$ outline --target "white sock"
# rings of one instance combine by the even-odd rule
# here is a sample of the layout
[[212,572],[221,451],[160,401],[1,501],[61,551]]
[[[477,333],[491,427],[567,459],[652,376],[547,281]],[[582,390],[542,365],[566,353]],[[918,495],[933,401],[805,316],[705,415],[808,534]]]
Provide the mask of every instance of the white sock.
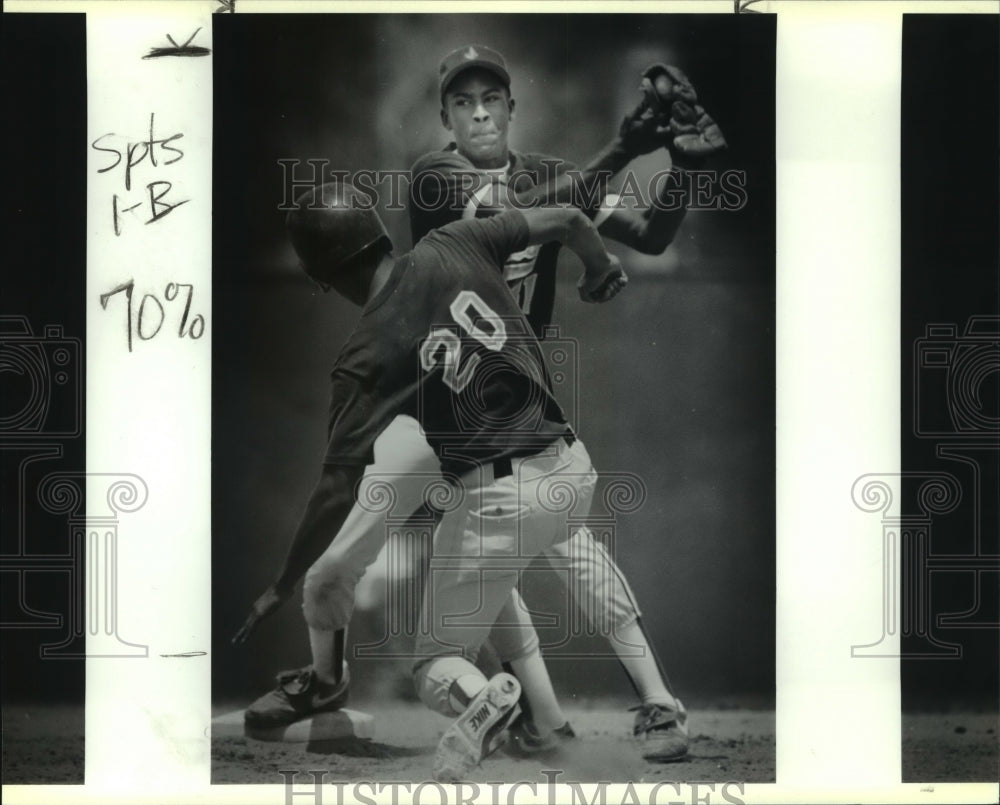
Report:
[[655,704],[677,709],[676,699],[667,688],[654,654],[638,621],[633,622],[615,630],[615,639],[610,641],[620,653],[618,657],[637,690],[643,704]]
[[309,626],[309,639],[312,657],[313,669],[320,680],[329,684],[337,684],[340,680],[342,672],[336,660],[336,642],[337,630],[321,630]]
[[449,695],[448,700],[449,704],[456,714],[460,714],[464,712],[473,698],[486,686],[487,680],[480,674],[467,674],[460,676],[454,680],[449,688]]
[[531,710],[531,719],[541,735],[546,735],[553,730],[564,725],[567,720],[559,705],[540,651],[536,648],[529,654],[519,659],[510,662],[510,666],[521,685],[523,693]]

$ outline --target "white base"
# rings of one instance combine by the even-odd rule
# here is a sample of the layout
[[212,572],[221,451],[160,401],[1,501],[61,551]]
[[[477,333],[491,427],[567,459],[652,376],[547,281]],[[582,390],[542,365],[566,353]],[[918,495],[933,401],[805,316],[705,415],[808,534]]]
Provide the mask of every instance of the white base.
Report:
[[244,721],[244,710],[233,711],[212,719],[212,733],[214,737],[248,737],[264,741],[287,742],[305,742],[324,741],[348,738],[369,739],[374,738],[374,718],[369,714],[347,708],[332,712],[324,713],[298,721],[286,726],[266,729],[257,728],[251,729],[246,727]]

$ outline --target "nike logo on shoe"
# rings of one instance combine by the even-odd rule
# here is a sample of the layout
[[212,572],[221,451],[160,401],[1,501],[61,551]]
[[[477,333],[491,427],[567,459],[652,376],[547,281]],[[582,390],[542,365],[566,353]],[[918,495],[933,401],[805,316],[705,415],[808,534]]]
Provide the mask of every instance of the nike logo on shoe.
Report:
[[490,706],[485,704],[471,717],[471,727],[474,732],[480,730],[483,724],[490,713]]
[[439,742],[434,761],[433,776],[437,782],[460,782],[486,756],[500,746],[494,739],[502,732],[517,711],[516,707],[521,691],[520,685],[513,675],[500,672],[474,697],[467,708],[447,729]]

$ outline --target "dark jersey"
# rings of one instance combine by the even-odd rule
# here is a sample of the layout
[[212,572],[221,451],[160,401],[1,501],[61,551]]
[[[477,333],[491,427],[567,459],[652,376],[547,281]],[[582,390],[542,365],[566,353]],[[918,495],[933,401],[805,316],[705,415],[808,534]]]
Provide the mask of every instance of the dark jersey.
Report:
[[[454,142],[447,149],[430,153],[418,159],[411,169],[412,179],[409,196],[409,213],[412,237],[414,244],[433,230],[460,219],[495,214],[506,196],[508,187],[516,191],[546,183],[573,167],[572,163],[546,155],[510,153],[510,164],[505,176],[479,169],[457,151]],[[539,338],[551,322],[555,297],[556,271],[559,243],[551,243],[513,254],[505,264],[505,277],[512,292]]]
[[567,431],[565,416],[551,393],[548,375],[537,339],[509,291],[500,271],[507,256],[527,246],[529,229],[521,213],[514,212],[489,218],[456,222],[433,232],[396,263],[386,284],[368,304],[333,368],[328,450],[326,464],[371,464],[375,439],[398,413],[414,414],[446,472],[465,473],[472,464],[537,453]]

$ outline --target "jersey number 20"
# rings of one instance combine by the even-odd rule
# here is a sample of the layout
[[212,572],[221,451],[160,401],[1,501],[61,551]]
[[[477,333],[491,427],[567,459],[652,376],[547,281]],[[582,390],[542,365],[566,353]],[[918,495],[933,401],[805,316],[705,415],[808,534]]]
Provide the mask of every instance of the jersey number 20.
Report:
[[[451,329],[437,328],[432,330],[421,346],[420,355],[422,368],[428,372],[440,365],[442,369],[442,380],[453,392],[461,392],[468,384],[481,360],[481,355],[471,354],[462,366],[460,337]],[[507,341],[505,322],[475,292],[466,290],[460,292],[449,307],[453,320],[471,337],[488,349],[499,352]],[[491,330],[483,329],[485,323]]]

